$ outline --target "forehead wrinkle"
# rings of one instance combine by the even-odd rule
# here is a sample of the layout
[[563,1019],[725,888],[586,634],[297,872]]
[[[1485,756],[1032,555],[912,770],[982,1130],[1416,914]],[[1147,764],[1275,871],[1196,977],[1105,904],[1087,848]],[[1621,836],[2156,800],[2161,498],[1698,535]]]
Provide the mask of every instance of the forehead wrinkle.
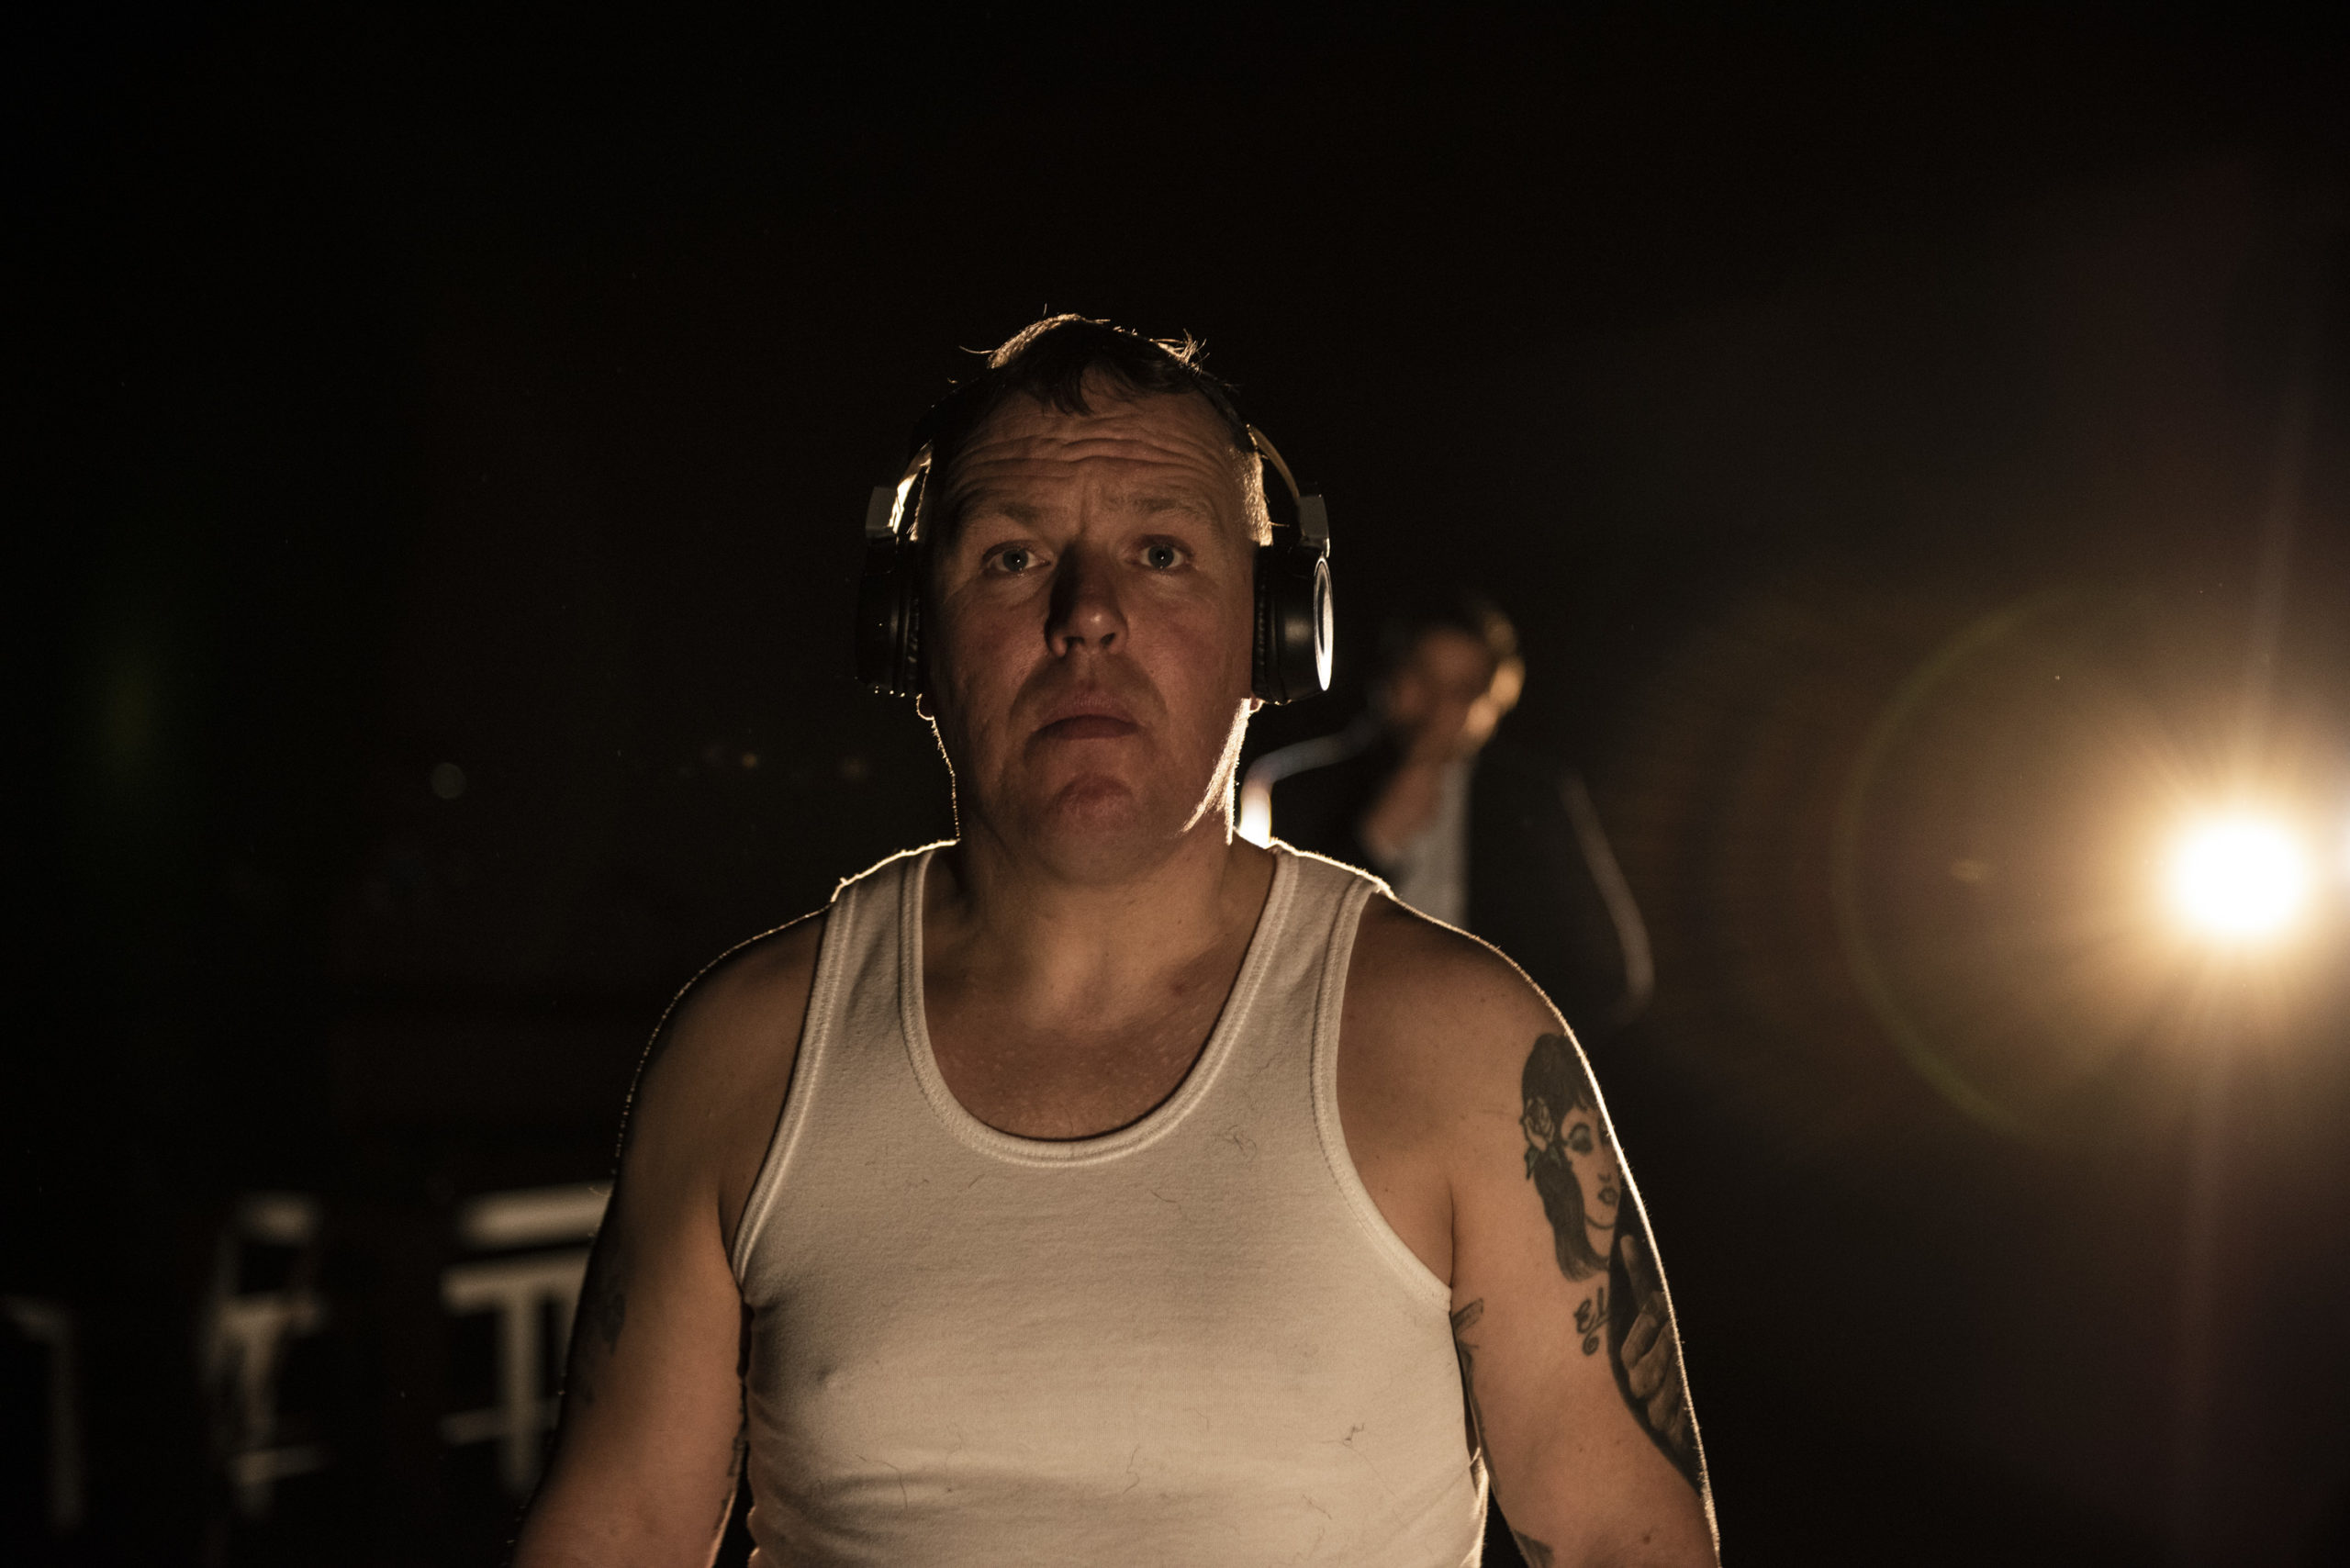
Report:
[[[1205,495],[1190,495],[1166,490],[1137,490],[1132,487],[1110,487],[1095,492],[1105,510],[1113,513],[1125,512],[1150,519],[1179,514],[1218,528],[1232,521],[1225,510]],[[1000,518],[1028,528],[1041,525],[1055,509],[1007,497],[981,484],[965,495],[957,510],[965,524],[989,518]],[[1071,476],[1073,481],[1081,486],[1082,480]]]
[[1026,454],[1056,456],[1063,460],[1124,456],[1216,465],[1234,457],[1230,435],[1201,399],[1155,396],[1137,398],[1113,398],[1087,414],[1068,413],[1035,403],[1011,403],[1000,409],[965,441],[962,461],[968,461],[993,447],[1026,448]]
[[959,476],[997,470],[1031,477],[1075,476],[1078,470],[1180,469],[1187,472],[1227,474],[1234,465],[1228,458],[1197,445],[1157,442],[1120,436],[1092,435],[1072,440],[1040,432],[968,447],[957,465]]
[[956,477],[951,492],[957,512],[966,517],[1000,514],[1025,523],[1039,521],[1052,504],[1021,498],[1041,486],[1057,492],[1088,491],[1112,509],[1151,514],[1185,511],[1215,521],[1225,510],[1215,503],[1227,485],[1246,492],[1230,473],[1205,471],[1188,463],[1170,463],[1159,458],[1102,454],[1079,456],[1028,456],[967,459]]
[[1043,520],[1046,510],[1030,503],[988,494],[982,491],[966,498],[957,511],[967,521],[988,517],[1002,518],[1024,526],[1035,526]]
[[1223,521],[1216,509],[1198,498],[1163,492],[1136,495],[1113,492],[1106,498],[1112,504],[1147,515],[1158,515],[1171,512],[1185,513],[1212,522]]
[[[1152,400],[1111,405],[1089,415],[1069,415],[1040,406],[1003,408],[981,425],[957,456],[941,522],[950,535],[975,516],[994,515],[1033,526],[1053,509],[1053,500],[1022,501],[1014,496],[1041,487],[1049,491],[1092,489],[1110,504],[1148,512],[1188,511],[1218,524],[1235,520],[1249,532],[1251,460],[1231,450],[1230,439],[1209,409]],[[1224,485],[1234,484],[1233,507],[1225,507]]]

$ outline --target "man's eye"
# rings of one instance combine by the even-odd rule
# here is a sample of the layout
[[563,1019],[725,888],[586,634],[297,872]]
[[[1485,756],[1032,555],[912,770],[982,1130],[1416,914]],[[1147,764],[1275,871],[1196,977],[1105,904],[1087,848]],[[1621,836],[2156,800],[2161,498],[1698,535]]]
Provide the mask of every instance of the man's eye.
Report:
[[1145,554],[1146,564],[1155,570],[1169,570],[1181,563],[1182,553],[1177,546],[1167,543],[1156,543],[1147,547]]
[[1033,555],[1026,548],[1010,545],[999,551],[994,555],[994,564],[998,569],[1007,573],[1016,574],[1026,571],[1033,564]]

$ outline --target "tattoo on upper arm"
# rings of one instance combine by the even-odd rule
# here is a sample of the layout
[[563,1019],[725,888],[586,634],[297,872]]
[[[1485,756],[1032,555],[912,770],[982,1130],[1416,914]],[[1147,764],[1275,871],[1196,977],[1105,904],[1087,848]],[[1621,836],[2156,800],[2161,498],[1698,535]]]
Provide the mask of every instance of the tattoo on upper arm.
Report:
[[1564,1036],[1544,1035],[1536,1041],[1522,1074],[1522,1127],[1527,1142],[1525,1159],[1527,1177],[1535,1183],[1551,1227],[1557,1265],[1571,1282],[1592,1278],[1606,1269],[1606,1250],[1622,1197],[1619,1165],[1581,1058]]
[[1702,1453],[1692,1417],[1671,1305],[1640,1209],[1622,1176],[1622,1164],[1581,1053],[1565,1036],[1549,1033],[1537,1039],[1521,1077],[1526,1175],[1535,1185],[1550,1226],[1557,1265],[1569,1282],[1594,1282],[1575,1308],[1574,1324],[1583,1355],[1595,1355],[1605,1340],[1614,1382],[1642,1428],[1695,1489],[1705,1492]]
[[[1481,1297],[1451,1312],[1450,1320],[1461,1372],[1469,1445],[1472,1460],[1483,1461],[1483,1451],[1481,1411],[1474,1384],[1474,1343],[1466,1337],[1483,1317],[1485,1304]],[[1553,1561],[1552,1550],[1546,1544],[1511,1527],[1510,1533],[1528,1568],[1549,1568]]]
[[1481,1297],[1450,1313],[1450,1322],[1461,1374],[1468,1448],[1473,1460],[1483,1456],[1482,1414],[1478,1405],[1473,1378],[1474,1344],[1465,1337],[1481,1319],[1483,1312],[1483,1302]]
[[1625,1215],[1611,1267],[1617,1305],[1608,1316],[1611,1370],[1620,1393],[1652,1439],[1699,1492],[1705,1491],[1703,1458],[1690,1408],[1677,1332],[1667,1294],[1636,1205]]
[[738,1372],[738,1427],[733,1439],[727,1479],[713,1532],[723,1532],[733,1515],[739,1487],[743,1484],[748,1444],[747,1394]]
[[746,1304],[740,1309],[736,1373],[738,1402],[738,1424],[733,1441],[727,1484],[716,1529],[722,1532],[731,1519],[740,1489],[745,1484],[748,1446],[747,1378],[754,1331],[753,1309]]
[[616,1224],[608,1223],[598,1240],[583,1292],[582,1318],[608,1357],[615,1351],[626,1321],[627,1305],[623,1239]]
[[592,1250],[575,1321],[567,1366],[565,1398],[590,1408],[596,1402],[597,1370],[614,1354],[626,1320],[627,1304],[622,1240],[614,1217],[609,1215]]

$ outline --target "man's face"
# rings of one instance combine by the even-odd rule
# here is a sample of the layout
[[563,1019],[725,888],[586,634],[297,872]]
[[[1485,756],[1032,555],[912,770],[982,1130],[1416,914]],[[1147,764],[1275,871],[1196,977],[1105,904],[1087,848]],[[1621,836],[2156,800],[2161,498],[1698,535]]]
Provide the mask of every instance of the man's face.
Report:
[[1407,751],[1430,757],[1474,754],[1490,736],[1506,703],[1496,689],[1496,663],[1483,642],[1459,630],[1440,626],[1423,633],[1387,681],[1384,705],[1387,721]]
[[966,827],[1043,855],[1064,875],[1107,878],[1165,856],[1184,833],[1213,819],[1218,831],[1250,698],[1254,557],[1241,462],[1224,426],[1202,398],[1190,396],[1126,397],[1089,386],[1090,415],[1069,415],[1018,398],[992,415],[964,447],[946,498],[960,523],[933,555],[930,582],[927,693],[954,775]]

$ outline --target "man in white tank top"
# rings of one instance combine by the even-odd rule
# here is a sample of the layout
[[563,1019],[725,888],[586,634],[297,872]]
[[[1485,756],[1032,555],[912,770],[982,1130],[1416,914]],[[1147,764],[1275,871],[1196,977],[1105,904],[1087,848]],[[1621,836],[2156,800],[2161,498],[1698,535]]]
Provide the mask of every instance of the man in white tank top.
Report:
[[731,952],[681,995],[654,1042],[631,1107],[620,1176],[581,1302],[556,1447],[517,1547],[521,1565],[709,1563],[743,1476],[761,1563],[1339,1563],[1442,1568],[1476,1562],[1488,1480],[1532,1563],[1714,1563],[1713,1519],[1669,1302],[1637,1197],[1583,1059],[1544,997],[1491,948],[1403,909],[1369,878],[1233,834],[1234,766],[1263,680],[1255,583],[1271,528],[1255,440],[1192,350],[1061,317],[1016,336],[925,422],[929,468],[917,510],[919,643],[904,646],[954,775],[960,838],[847,882],[828,910]]

